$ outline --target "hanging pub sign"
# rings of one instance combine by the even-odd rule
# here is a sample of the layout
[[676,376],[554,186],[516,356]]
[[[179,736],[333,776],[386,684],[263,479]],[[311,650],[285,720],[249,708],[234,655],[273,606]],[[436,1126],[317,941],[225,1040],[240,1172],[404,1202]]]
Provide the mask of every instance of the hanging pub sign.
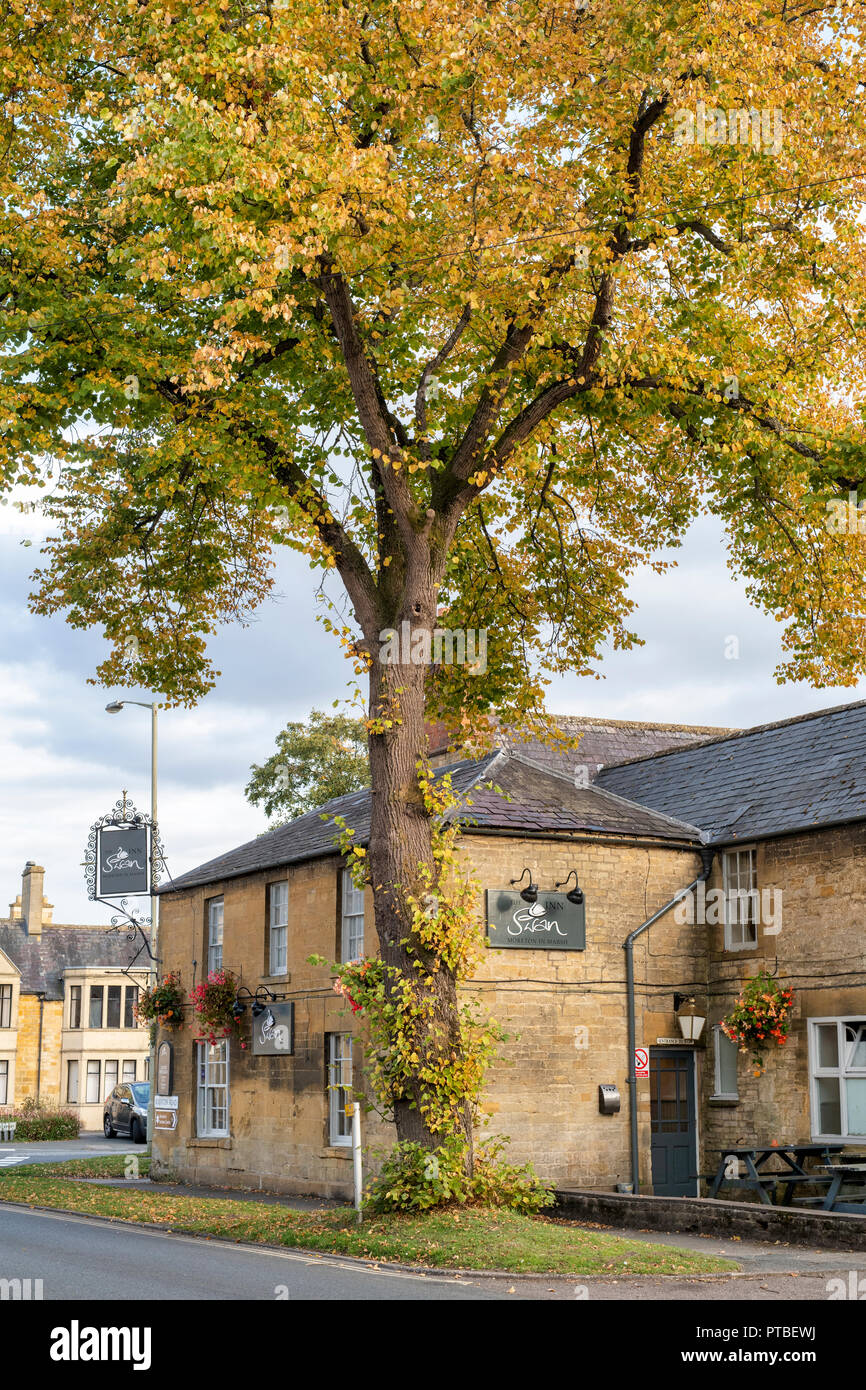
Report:
[[539,892],[536,903],[528,903],[515,891],[489,889],[486,894],[487,940],[491,948],[521,948],[549,950],[585,950],[585,901],[573,904],[565,894]]
[[122,829],[101,828],[97,832],[98,896],[145,895],[150,894],[149,851],[149,831],[147,826]]
[[294,1002],[272,1002],[264,1005],[263,1013],[252,1017],[252,1055],[257,1056],[292,1055],[294,1048]]
[[136,810],[124,791],[122,799],[117,801],[113,810],[102,817],[91,827],[84,866],[89,899],[100,900],[152,895],[159,880],[158,866],[163,854],[157,831],[149,816]]

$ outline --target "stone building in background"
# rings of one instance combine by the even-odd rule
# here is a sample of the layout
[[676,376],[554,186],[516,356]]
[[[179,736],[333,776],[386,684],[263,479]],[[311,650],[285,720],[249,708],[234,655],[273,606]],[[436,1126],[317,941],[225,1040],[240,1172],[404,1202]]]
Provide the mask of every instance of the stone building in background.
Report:
[[[603,1189],[638,1179],[642,1190],[667,1195],[698,1195],[700,1173],[714,1169],[720,1145],[829,1141],[861,1148],[866,1141],[866,776],[866,702],[738,732],[586,719],[562,721],[580,748],[558,760],[548,749],[501,740],[501,749],[475,761],[439,748],[437,762],[469,802],[460,845],[479,885],[478,921],[487,944],[480,970],[462,989],[499,1020],[510,1035],[491,1071],[482,1106],[489,1134],[509,1138],[511,1161],[528,1161],[558,1185]],[[330,970],[307,963],[311,953],[342,961],[377,952],[371,892],[356,891],[334,846],[334,829],[314,811],[177,878],[160,893],[162,969],[179,971],[186,989],[218,967],[234,971],[243,998],[276,996],[292,1008],[282,1054],[256,1054],[251,1010],[244,1012],[242,1040],[198,1043],[189,1023],[173,1035],[173,1127],[155,1134],[155,1168],[188,1181],[344,1196],[351,1192],[350,1134],[344,1106],[353,1088],[364,1089],[363,1023],[334,991]],[[793,988],[797,1002],[788,1046],[771,1048],[760,1078],[718,1027],[745,982],[764,968]],[[631,1149],[626,937],[645,926],[634,942],[635,1042],[647,1064],[633,1080],[638,1133]],[[369,830],[370,792],[362,791],[330,803],[323,811],[343,818],[363,845]],[[708,1021],[698,1042],[685,1041],[676,1009],[688,998]],[[373,1153],[394,1143],[394,1128],[372,1115],[365,1122],[365,1144]],[[708,875],[690,903],[675,901],[702,873]],[[581,909],[566,898],[577,882]]]
[[53,910],[43,897],[44,868],[29,861],[23,872],[21,889],[5,920],[0,919],[0,1113],[16,1108],[29,1096],[77,1112],[84,1130],[102,1129],[103,1098],[121,1081],[147,1079],[149,1063],[148,1030],[136,1024],[133,1010],[139,991],[148,981],[146,952],[131,965],[140,944],[128,940],[125,932],[108,931],[104,925],[60,925],[52,922]]

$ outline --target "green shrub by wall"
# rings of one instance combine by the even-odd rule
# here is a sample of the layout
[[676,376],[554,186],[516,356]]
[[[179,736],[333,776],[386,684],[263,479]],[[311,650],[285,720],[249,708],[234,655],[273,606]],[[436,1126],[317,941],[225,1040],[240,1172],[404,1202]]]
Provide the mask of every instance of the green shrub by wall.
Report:
[[16,1126],[14,1140],[29,1142],[61,1140],[78,1138],[80,1130],[80,1119],[76,1113],[37,1104],[28,1098],[18,1110],[7,1110],[0,1117],[6,1123],[14,1122]]

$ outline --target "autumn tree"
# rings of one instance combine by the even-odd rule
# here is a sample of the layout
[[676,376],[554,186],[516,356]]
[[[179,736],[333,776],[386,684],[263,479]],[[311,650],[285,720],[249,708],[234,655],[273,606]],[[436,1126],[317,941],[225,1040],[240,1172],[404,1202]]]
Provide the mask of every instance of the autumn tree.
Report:
[[[627,578],[707,509],[726,523],[733,562],[756,603],[785,623],[783,676],[850,684],[863,673],[864,564],[859,536],[825,527],[827,502],[863,479],[864,137],[863,4],[756,0],[446,0],[91,0],[34,0],[4,7],[0,293],[6,337],[0,392],[0,457],[8,484],[53,472],[51,539],[34,590],[36,611],[103,628],[109,649],[98,679],[147,686],[178,702],[196,702],[214,682],[205,642],[218,623],[243,618],[269,594],[273,547],[292,545],[342,582],[348,605],[331,623],[368,679],[372,813],[368,860],[382,960],[408,981],[422,964],[434,1015],[424,1047],[461,1047],[455,971],[406,906],[433,852],[431,803],[418,784],[426,709],[474,726],[493,705],[512,721],[539,713],[545,671],[594,671],[603,640],[629,646]],[[489,632],[486,671],[382,657],[384,631],[430,635],[436,625]],[[431,1145],[437,1136],[410,1083],[395,1106],[399,1135]]]
[[327,715],[314,708],[307,721],[292,721],[277,735],[275,751],[262,764],[253,764],[245,793],[251,804],[262,806],[268,816],[278,818],[276,824],[283,824],[334,799],[369,785],[369,768],[365,719],[342,714]]

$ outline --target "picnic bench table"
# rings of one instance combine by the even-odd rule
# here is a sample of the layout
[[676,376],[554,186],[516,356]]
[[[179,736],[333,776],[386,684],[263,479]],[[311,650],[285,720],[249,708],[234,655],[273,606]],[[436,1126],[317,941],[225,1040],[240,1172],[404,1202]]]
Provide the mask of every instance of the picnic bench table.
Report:
[[861,1189],[866,1189],[866,1161],[836,1163],[827,1162],[821,1165],[829,1170],[831,1180],[828,1191],[821,1207],[822,1210],[864,1215],[866,1211],[866,1190],[862,1190],[860,1194],[845,1193],[844,1188],[857,1184]]
[[[790,1205],[795,1185],[805,1182],[831,1186],[833,1178],[805,1170],[805,1164],[810,1157],[820,1161],[820,1167],[829,1166],[831,1158],[843,1152],[844,1144],[819,1143],[781,1144],[734,1146],[713,1150],[720,1155],[718,1167],[713,1177],[709,1196],[714,1199],[722,1186],[726,1184],[738,1189],[757,1192],[761,1202],[766,1205],[774,1205],[771,1193],[778,1184],[784,1184],[784,1193],[780,1205]],[[734,1157],[737,1161],[737,1176],[730,1175],[730,1161]],[[766,1167],[775,1156],[785,1166],[772,1168]],[[746,1172],[742,1178],[739,1174],[739,1161],[744,1164]],[[843,1165],[846,1171],[852,1170],[854,1165]]]

